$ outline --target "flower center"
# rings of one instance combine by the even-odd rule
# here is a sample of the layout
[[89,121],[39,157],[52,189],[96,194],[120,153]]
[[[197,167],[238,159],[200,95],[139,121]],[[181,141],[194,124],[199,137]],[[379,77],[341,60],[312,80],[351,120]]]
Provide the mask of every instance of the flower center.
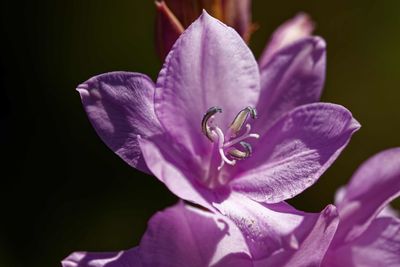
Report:
[[220,156],[220,163],[217,168],[219,172],[225,164],[232,165],[232,166],[236,164],[237,160],[242,160],[251,156],[252,148],[250,144],[244,141],[249,138],[259,138],[259,134],[255,133],[251,133],[251,125],[247,122],[249,118],[256,119],[257,115],[256,110],[251,107],[246,107],[238,113],[225,133],[215,123],[215,115],[218,113],[222,113],[222,109],[218,107],[211,107],[206,112],[202,120],[202,131],[209,140],[217,145],[218,152]]

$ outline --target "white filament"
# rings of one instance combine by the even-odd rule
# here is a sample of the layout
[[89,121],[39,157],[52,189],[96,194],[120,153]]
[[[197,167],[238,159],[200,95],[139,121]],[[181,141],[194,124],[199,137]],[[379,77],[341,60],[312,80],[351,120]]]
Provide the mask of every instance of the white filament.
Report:
[[242,135],[237,138],[234,139],[224,144],[223,147],[226,148],[230,147],[248,138],[254,138],[258,139],[260,137],[259,134],[254,133],[250,133],[251,129],[251,125],[250,124],[246,124],[246,132]]

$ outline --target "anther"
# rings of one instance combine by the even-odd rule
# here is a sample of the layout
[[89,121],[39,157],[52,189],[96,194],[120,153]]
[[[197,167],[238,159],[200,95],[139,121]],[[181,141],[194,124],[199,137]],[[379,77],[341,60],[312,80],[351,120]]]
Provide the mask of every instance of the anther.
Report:
[[248,119],[249,115],[252,119],[256,119],[257,115],[256,109],[251,107],[246,107],[237,114],[231,125],[229,129],[232,136],[235,136],[242,128],[245,123]]
[[239,160],[244,159],[250,156],[252,152],[252,148],[250,144],[246,142],[240,142],[240,144],[244,149],[246,151],[242,151],[236,148],[233,148],[228,151],[228,154],[234,158]]
[[213,107],[209,108],[203,117],[201,125],[202,127],[202,132],[205,134],[207,138],[213,142],[214,142],[215,138],[215,135],[211,128],[209,124],[216,113],[222,113],[222,109],[218,107]]

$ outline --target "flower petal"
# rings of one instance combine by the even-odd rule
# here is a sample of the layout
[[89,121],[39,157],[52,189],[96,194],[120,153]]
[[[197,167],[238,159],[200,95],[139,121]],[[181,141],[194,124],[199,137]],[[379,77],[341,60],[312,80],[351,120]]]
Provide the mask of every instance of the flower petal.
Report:
[[261,88],[261,93],[257,108],[259,116],[254,126],[254,130],[262,135],[280,116],[298,106],[319,101],[325,81],[326,53],[326,45],[323,39],[319,37],[308,37],[291,45],[286,47],[273,55],[269,63],[260,70]]
[[152,173],[161,181],[177,196],[183,199],[200,205],[204,207],[212,209],[210,202],[214,200],[215,196],[209,192],[206,188],[200,185],[195,179],[196,170],[194,170],[195,166],[191,166],[189,162],[184,161],[188,157],[176,155],[179,153],[171,148],[167,147],[171,142],[166,141],[157,143],[140,138],[139,142],[144,158]]
[[317,103],[300,106],[279,119],[275,125],[253,146],[253,156],[237,166],[242,170],[231,183],[233,190],[242,193],[259,202],[274,203],[293,197],[312,185],[333,162],[348,143],[351,136],[360,126],[347,109],[339,105],[323,103]]
[[360,267],[374,267],[379,266],[392,267],[396,267],[400,266],[400,220],[395,218],[379,218],[372,221],[367,230],[360,235],[359,237],[343,246],[339,247],[335,250],[330,252],[324,261],[323,266],[330,267]]
[[335,207],[331,205],[329,205],[321,212],[316,221],[309,230],[306,236],[296,249],[290,249],[281,251],[266,259],[254,264],[255,267],[271,266],[290,267],[301,267],[320,266],[324,258],[338,225],[339,221],[337,211]]
[[[305,242],[310,243],[307,240],[316,235],[313,231],[323,234],[319,229],[322,219],[327,224],[328,218],[332,219],[337,216],[335,212],[331,211],[335,208],[328,208],[320,214],[306,213],[296,210],[289,205],[283,202],[276,204],[260,204],[238,193],[232,193],[226,200],[220,203],[214,203],[214,206],[224,215],[232,220],[239,228],[243,232],[251,252],[253,259],[258,260],[271,257],[278,254],[292,255]],[[328,236],[322,236],[314,237],[320,241],[333,237],[333,233]],[[321,249],[327,249],[329,242],[325,245],[321,244]],[[276,260],[283,261],[278,256]],[[273,264],[268,266],[282,266]]]
[[137,140],[137,135],[144,137],[151,136],[160,132],[160,126],[154,112],[153,102],[154,86],[153,82],[146,76],[138,73],[120,72],[112,72],[93,77],[87,81],[79,85],[77,89],[80,94],[84,107],[90,121],[98,134],[107,145],[111,149],[125,161],[130,165],[140,170],[148,173],[149,171],[143,159]]
[[179,203],[179,204],[162,212],[158,213],[152,217],[148,224],[148,228],[140,243],[140,247],[141,259],[144,266],[159,267],[174,267],[189,266],[193,267],[216,266],[227,266],[222,264],[229,263],[233,266],[251,266],[248,249],[245,241],[241,233],[234,224],[222,216],[218,215]]
[[342,200],[337,203],[339,212],[341,219],[341,224],[335,239],[337,243],[350,241],[365,231],[370,223],[384,208],[392,200],[400,195],[400,148],[394,148],[382,152],[374,156],[365,162],[357,171],[346,188]]
[[141,267],[142,265],[140,262],[139,251],[136,247],[129,250],[116,252],[75,252],[70,255],[62,261],[62,267],[125,267]]
[[272,37],[267,46],[264,50],[259,60],[260,69],[267,65],[272,56],[280,49],[310,35],[314,29],[314,24],[311,19],[308,15],[304,13],[300,13],[293,18],[289,20],[284,23],[273,33]]
[[258,99],[259,89],[259,73],[257,64],[250,50],[238,34],[231,28],[210,16],[205,12],[181,35],[170,52],[157,81],[155,97],[155,107],[156,113],[162,125],[174,139],[174,141],[184,146],[193,155],[200,155],[211,149],[211,143],[201,132],[201,122],[205,113],[210,107],[217,106],[222,107],[223,113],[217,117],[218,123],[222,129],[227,128],[237,113],[246,106],[255,106]]

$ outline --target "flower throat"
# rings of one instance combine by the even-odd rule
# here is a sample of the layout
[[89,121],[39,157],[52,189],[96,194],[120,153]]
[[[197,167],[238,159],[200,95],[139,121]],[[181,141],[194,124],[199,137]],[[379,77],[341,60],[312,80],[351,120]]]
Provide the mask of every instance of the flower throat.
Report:
[[[207,110],[201,122],[202,131],[207,138],[213,143],[217,144],[218,151],[221,158],[221,162],[217,168],[219,172],[225,164],[231,165],[232,166],[236,164],[237,160],[242,160],[251,156],[252,150],[251,146],[248,142],[244,141],[249,138],[259,139],[259,134],[255,133],[251,133],[251,125],[247,122],[249,118],[256,119],[257,115],[256,109],[251,107],[246,107],[238,113],[225,133],[215,123],[215,115],[218,113],[222,113],[222,109],[218,107],[212,107]],[[245,132],[241,131],[245,127]]]

